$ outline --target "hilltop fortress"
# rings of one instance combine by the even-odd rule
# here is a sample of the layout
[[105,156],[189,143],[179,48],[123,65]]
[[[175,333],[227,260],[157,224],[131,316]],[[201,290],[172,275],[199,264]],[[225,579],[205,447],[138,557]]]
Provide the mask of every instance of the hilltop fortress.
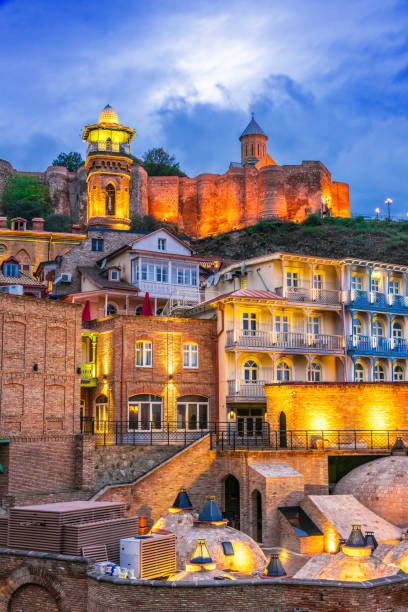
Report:
[[[346,217],[350,216],[349,186],[345,183],[333,181],[327,168],[320,161],[304,161],[299,165],[277,165],[267,152],[266,144],[268,137],[253,117],[239,138],[241,145],[241,162],[232,162],[224,174],[201,174],[193,178],[173,176],[161,177],[149,177],[143,167],[136,163],[130,153],[130,143],[135,133],[132,129],[120,124],[116,113],[108,104],[101,113],[97,124],[84,127],[83,138],[88,144],[86,164],[73,174],[63,167],[50,167],[43,173],[18,173],[35,175],[49,186],[55,212],[71,216],[75,223],[103,228],[124,229],[129,228],[129,218],[136,214],[149,214],[159,220],[176,224],[179,230],[192,237],[203,237],[251,225],[262,219],[277,218],[301,222],[311,213]],[[15,171],[9,162],[0,159],[0,197],[3,192],[6,180]]]

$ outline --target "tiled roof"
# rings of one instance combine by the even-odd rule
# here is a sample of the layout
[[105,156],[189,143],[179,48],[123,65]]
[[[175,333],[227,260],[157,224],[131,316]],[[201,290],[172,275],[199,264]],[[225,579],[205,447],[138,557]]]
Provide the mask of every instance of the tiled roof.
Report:
[[45,288],[45,285],[41,282],[26,274],[20,271],[18,277],[14,277],[6,276],[0,271],[0,285],[18,285],[29,286],[34,287]]
[[258,290],[240,289],[228,293],[222,294],[208,300],[197,305],[197,309],[198,308],[226,299],[226,298],[231,299],[237,298],[238,299],[261,299],[270,301],[274,300],[284,301],[284,299],[276,294],[265,290]]
[[251,120],[243,132],[240,138],[247,135],[261,135],[266,136],[266,134],[255,120],[253,114]]
[[85,267],[78,267],[79,272],[87,278],[87,279],[98,287],[104,289],[125,289],[123,290],[138,292],[139,290],[133,285],[123,281],[112,281],[108,280],[107,276],[108,272],[107,270],[102,271],[94,267],[89,266]]

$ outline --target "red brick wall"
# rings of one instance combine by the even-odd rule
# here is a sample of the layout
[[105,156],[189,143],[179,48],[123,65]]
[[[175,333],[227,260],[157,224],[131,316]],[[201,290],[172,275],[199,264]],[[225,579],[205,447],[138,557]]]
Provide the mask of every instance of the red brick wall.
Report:
[[30,609],[30,612],[58,612],[59,608],[58,608],[56,600],[52,594],[48,592],[45,588],[34,584],[27,584],[18,588],[12,596],[9,603],[8,610],[11,612],[26,612]]

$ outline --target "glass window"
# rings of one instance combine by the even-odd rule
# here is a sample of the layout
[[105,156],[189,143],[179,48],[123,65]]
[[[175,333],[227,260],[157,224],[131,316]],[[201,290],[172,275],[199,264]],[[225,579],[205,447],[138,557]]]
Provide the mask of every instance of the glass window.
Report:
[[317,273],[313,275],[313,288],[316,289],[322,289],[323,284],[322,275]]
[[289,330],[289,326],[288,317],[286,316],[280,315],[276,315],[275,318],[275,331],[278,332],[286,332],[286,334]]
[[379,363],[378,362],[375,364],[374,375],[374,380],[377,382],[386,380],[385,379],[385,372],[383,366]]
[[313,362],[310,367],[309,370],[308,377],[309,381],[314,382],[320,382],[321,380],[321,367],[319,363],[317,362]]
[[308,333],[313,334],[320,334],[320,317],[316,316],[312,316],[307,319],[308,329]]
[[119,279],[119,271],[117,270],[111,270],[110,273],[110,280],[114,281],[118,281]]
[[376,278],[372,278],[371,281],[371,291],[376,292],[380,292],[381,288],[380,281],[380,279]]
[[108,184],[106,188],[106,215],[109,216],[114,216],[115,214],[115,188],[112,184]]
[[244,371],[244,382],[248,384],[251,383],[256,383],[258,379],[258,367],[255,361],[251,360],[249,360],[245,362],[243,367]]
[[396,321],[392,323],[392,337],[395,338],[402,338],[403,336],[402,327],[400,323]]
[[353,335],[358,335],[356,336],[362,335],[362,324],[360,319],[356,318],[354,318],[353,321]]
[[19,265],[16,263],[5,263],[3,267],[3,272],[4,276],[9,277],[13,277],[17,278],[19,275]]
[[376,337],[383,337],[384,335],[384,330],[381,322],[377,319],[375,319],[373,325],[373,335]]
[[94,251],[103,251],[104,249],[104,243],[103,239],[99,238],[92,238],[91,250]]
[[107,316],[115,315],[117,313],[117,309],[115,305],[108,303],[107,306]]
[[394,367],[393,374],[393,381],[403,381],[404,379],[404,372],[403,367],[399,365],[395,365]]
[[157,265],[156,268],[156,281],[159,282],[167,283],[168,281],[168,267],[165,265]]
[[242,323],[243,335],[255,335],[255,334],[257,327],[257,320],[256,313],[243,313],[242,316]]
[[198,345],[195,343],[184,343],[183,346],[183,368],[198,368]]
[[162,238],[158,238],[158,250],[161,251],[166,251],[166,239]]
[[208,398],[199,396],[185,396],[179,398],[177,401],[177,429],[186,429],[191,430],[204,429],[208,429]]
[[360,363],[356,363],[355,368],[355,382],[363,382],[365,379],[365,370],[362,364]]
[[141,430],[162,429],[162,397],[148,394],[139,394],[129,398],[128,403],[128,426],[129,430]]
[[352,289],[357,290],[361,290],[362,288],[362,278],[358,275],[353,275],[351,285]]
[[280,382],[285,382],[290,380],[291,376],[291,370],[289,366],[286,362],[282,362],[278,364],[277,369],[277,381]]
[[289,287],[298,287],[299,285],[298,273],[296,272],[286,272],[286,286]]
[[101,395],[96,398],[95,405],[95,433],[106,433],[108,430],[108,400],[105,395]]
[[389,293],[395,295],[400,295],[400,282],[397,280],[390,280],[389,283]]
[[136,344],[136,367],[152,367],[152,341],[137,341]]
[[197,267],[182,264],[172,263],[172,283],[176,284],[197,286],[198,280]]

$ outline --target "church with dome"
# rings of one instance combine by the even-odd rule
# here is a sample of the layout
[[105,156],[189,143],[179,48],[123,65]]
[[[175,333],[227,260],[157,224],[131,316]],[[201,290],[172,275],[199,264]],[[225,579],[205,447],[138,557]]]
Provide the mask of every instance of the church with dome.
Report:
[[[49,167],[43,172],[31,173],[50,186],[51,199],[56,213],[69,215],[80,227],[95,227],[121,230],[129,228],[129,219],[135,215],[151,215],[157,220],[175,224],[180,231],[193,238],[217,234],[251,225],[263,219],[279,219],[301,222],[311,213],[323,215],[350,217],[349,184],[332,180],[330,172],[321,161],[303,161],[298,165],[279,165],[267,150],[268,137],[253,115],[250,121],[239,137],[241,160],[226,162],[227,170],[222,174],[202,173],[194,177],[162,176],[149,176],[137,160],[138,148],[136,135],[131,153],[130,144],[136,133],[134,129],[120,123],[117,112],[108,104],[102,109],[97,123],[85,126],[82,137],[87,144],[86,164],[76,172],[70,172],[64,167]],[[6,160],[0,160],[0,197],[8,177],[16,171]]]

